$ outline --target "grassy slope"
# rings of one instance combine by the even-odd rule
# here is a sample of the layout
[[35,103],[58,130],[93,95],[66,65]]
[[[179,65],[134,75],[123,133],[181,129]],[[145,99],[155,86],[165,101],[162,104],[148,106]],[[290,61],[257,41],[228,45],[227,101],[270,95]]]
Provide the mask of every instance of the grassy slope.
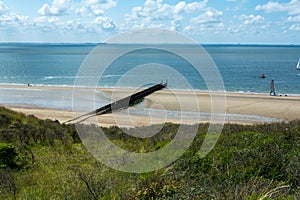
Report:
[[[186,199],[258,199],[263,198],[300,199],[300,147],[300,121],[252,126],[226,125],[216,147],[204,158],[200,160],[198,153],[207,129],[207,125],[200,125],[195,139],[192,145],[181,158],[167,168],[155,172],[142,174],[130,174],[113,170],[103,165],[90,155],[80,141],[73,125],[62,125],[49,121],[40,120],[32,116],[27,116],[0,107],[0,143],[13,144],[18,155],[14,160],[14,165],[0,169],[0,199],[99,199]],[[164,146],[176,134],[178,126],[173,124],[166,124],[158,134],[149,139],[138,139],[127,135],[117,128],[104,129],[110,140],[128,150],[138,152],[154,151]],[[138,128],[130,131],[143,132],[151,131],[157,127]],[[189,131],[192,126],[187,126],[184,130]]]

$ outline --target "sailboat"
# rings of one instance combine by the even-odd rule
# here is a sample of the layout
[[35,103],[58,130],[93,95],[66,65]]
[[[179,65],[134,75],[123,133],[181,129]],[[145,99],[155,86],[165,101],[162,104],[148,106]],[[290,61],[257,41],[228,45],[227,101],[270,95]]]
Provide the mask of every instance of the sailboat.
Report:
[[299,58],[296,68],[298,70],[300,70],[300,58]]

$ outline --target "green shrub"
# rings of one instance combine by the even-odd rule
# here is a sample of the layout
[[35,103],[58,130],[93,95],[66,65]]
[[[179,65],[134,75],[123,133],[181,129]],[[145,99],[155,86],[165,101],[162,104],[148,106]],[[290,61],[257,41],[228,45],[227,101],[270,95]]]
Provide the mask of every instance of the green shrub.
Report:
[[10,144],[0,143],[0,168],[2,168],[11,167],[11,168],[15,166],[15,162],[18,155],[16,152],[15,148],[14,146]]
[[0,127],[4,127],[8,125],[11,121],[11,120],[10,116],[6,115],[7,114],[0,113]]

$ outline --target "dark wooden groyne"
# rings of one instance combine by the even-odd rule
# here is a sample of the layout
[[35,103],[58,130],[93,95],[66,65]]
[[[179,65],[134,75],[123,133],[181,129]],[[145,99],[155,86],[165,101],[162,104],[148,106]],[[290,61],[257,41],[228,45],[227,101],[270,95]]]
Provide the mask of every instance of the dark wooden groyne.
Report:
[[167,86],[167,83],[161,83],[155,85],[151,87],[121,99],[101,107],[95,110],[85,114],[72,119],[65,122],[63,123],[69,123],[73,121],[76,121],[81,122],[93,116],[106,114],[115,111],[123,109],[127,109],[130,106],[141,100],[145,97],[159,90],[161,90]]

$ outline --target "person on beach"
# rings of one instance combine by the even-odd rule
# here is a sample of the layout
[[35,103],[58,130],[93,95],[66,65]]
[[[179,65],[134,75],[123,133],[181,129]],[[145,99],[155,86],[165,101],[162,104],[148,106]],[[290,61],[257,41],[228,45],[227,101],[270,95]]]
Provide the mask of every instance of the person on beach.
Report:
[[273,78],[271,81],[270,88],[270,95],[276,96],[275,87]]

